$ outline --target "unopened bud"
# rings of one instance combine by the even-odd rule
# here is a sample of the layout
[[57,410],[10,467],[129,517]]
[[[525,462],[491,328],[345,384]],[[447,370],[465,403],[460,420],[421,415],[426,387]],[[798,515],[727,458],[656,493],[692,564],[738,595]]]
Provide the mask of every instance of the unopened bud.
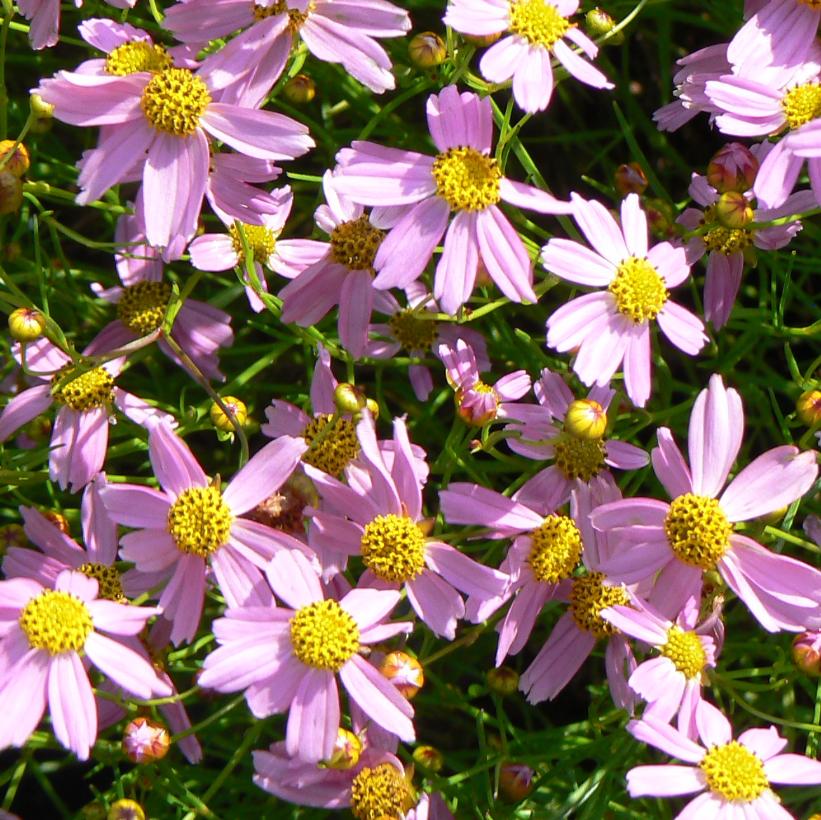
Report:
[[65,535],[70,535],[70,528],[69,523],[66,517],[57,511],[50,510],[41,512],[44,518],[45,518]]
[[409,56],[414,65],[422,69],[429,69],[440,65],[446,60],[447,52],[445,43],[439,35],[431,31],[426,31],[413,36],[408,45]]
[[601,404],[590,399],[573,400],[568,407],[565,415],[564,424],[565,431],[578,438],[589,440],[600,440],[606,431],[607,423],[607,415]]
[[164,725],[144,717],[138,717],[128,723],[124,730],[123,743],[123,750],[130,761],[137,763],[147,763],[162,759],[168,752],[170,745],[170,734]]
[[476,35],[464,34],[463,37],[467,41],[478,47],[488,47],[500,39],[502,33],[501,31],[483,35]]
[[417,659],[402,651],[398,651],[387,654],[379,667],[382,675],[392,682],[403,696],[408,699],[412,699],[424,684],[424,673],[421,665]]
[[441,771],[444,764],[444,756],[439,750],[432,746],[426,745],[420,745],[415,748],[412,754],[413,759],[416,764],[422,768],[435,773]]
[[0,143],[0,167],[4,170],[19,178],[24,175],[30,166],[30,159],[28,149],[22,144],[17,144],[12,140],[2,140]]
[[[230,419],[218,404],[215,401],[211,406],[209,413],[209,417],[212,424],[219,430],[225,432],[232,432],[234,427]],[[247,406],[239,399],[233,396],[221,397],[223,404],[232,412],[240,426],[244,426],[247,420]]]
[[813,677],[821,677],[821,632],[806,631],[799,634],[794,638],[792,646],[792,657],[796,666],[806,674]]
[[15,310],[8,316],[8,325],[11,336],[17,341],[25,343],[34,341],[42,335],[46,326],[46,318],[40,311],[30,308],[21,307]]
[[358,736],[349,730],[340,727],[331,757],[324,761],[322,765],[328,768],[340,770],[348,770],[357,765],[363,748],[362,742]]
[[644,200],[645,211],[651,232],[656,237],[661,238],[665,238],[671,235],[672,229],[675,219],[675,215],[672,207],[667,201],[656,198]]
[[371,398],[366,398],[366,406],[374,420],[378,419],[379,415],[379,406],[377,401]]
[[759,162],[750,149],[740,143],[732,142],[722,147],[709,162],[707,172],[707,181],[720,193],[729,191],[744,192],[752,187],[759,168]]
[[284,95],[288,101],[296,105],[302,105],[310,103],[315,97],[316,93],[316,83],[311,77],[305,74],[298,74],[285,83],[282,90]]
[[796,402],[796,409],[799,419],[808,426],[811,427],[821,424],[821,389],[816,388],[807,390],[800,395]]
[[106,820],[145,820],[146,816],[141,806],[135,801],[128,799],[121,799],[112,804],[106,816]]
[[456,405],[458,415],[468,424],[480,427],[494,420],[497,415],[499,404],[499,397],[495,390],[482,382],[478,382],[471,390],[467,392],[460,390],[456,392]]
[[504,696],[509,696],[517,691],[519,684],[519,674],[512,668],[505,666],[500,667],[489,670],[486,676],[489,688],[498,694]]
[[533,782],[534,770],[528,765],[506,762],[501,765],[499,776],[499,791],[505,799],[511,802],[519,802],[529,795],[533,788]]
[[639,164],[635,162],[619,165],[614,173],[614,184],[617,191],[623,196],[632,193],[642,194],[646,189],[648,185],[648,180],[643,170]]
[[344,382],[338,384],[334,392],[334,399],[336,406],[340,413],[344,413],[351,414],[356,413],[366,406],[366,398],[364,393],[361,389],[350,383]]
[[46,102],[38,93],[32,93],[30,96],[30,107],[33,114],[40,119],[53,118],[54,105]]
[[[615,20],[609,13],[598,7],[588,11],[585,17],[585,26],[589,35],[595,38],[603,37],[612,31],[615,26]],[[618,45],[624,42],[624,34],[620,31],[607,40],[608,44]]]
[[754,217],[754,211],[744,194],[733,191],[729,191],[721,194],[714,207],[716,217],[723,226],[732,229],[739,229],[744,228],[752,222]]
[[18,211],[22,205],[23,201],[23,182],[15,175],[3,169],[0,173],[0,215],[7,215]]

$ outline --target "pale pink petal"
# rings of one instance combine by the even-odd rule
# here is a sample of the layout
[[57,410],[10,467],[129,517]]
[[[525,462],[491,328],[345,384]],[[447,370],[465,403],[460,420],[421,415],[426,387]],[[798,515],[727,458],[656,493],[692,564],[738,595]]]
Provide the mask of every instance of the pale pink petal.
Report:
[[468,595],[480,597],[492,597],[500,595],[504,592],[508,579],[506,574],[480,564],[447,544],[431,540],[426,546],[425,561],[428,566],[443,577],[447,582]]
[[[628,722],[627,729],[637,740],[653,746],[671,756],[683,761],[696,764],[700,762],[704,756],[706,750],[666,723],[649,718],[645,720]],[[713,741],[717,743],[727,742],[725,741]]]
[[622,201],[621,210],[621,223],[626,245],[630,255],[641,259],[647,257],[648,251],[648,233],[647,220],[644,212],[641,207],[638,195],[632,192]]
[[532,114],[545,110],[549,105],[554,87],[554,78],[550,51],[538,45],[527,44],[523,58],[519,60],[514,71],[512,88],[515,100],[524,111]]
[[28,650],[26,656],[14,666],[14,673],[4,680],[0,690],[0,698],[4,706],[0,713],[0,749],[10,745],[23,746],[39,723],[45,710],[47,699],[46,695],[52,658],[45,650]]
[[464,616],[464,602],[453,587],[437,575],[426,568],[421,574],[405,585],[409,602],[418,615],[436,635],[452,640],[455,636],[457,620]]
[[186,444],[167,424],[158,423],[151,430],[149,436],[149,453],[155,476],[163,489],[175,497],[191,487],[205,487],[208,483],[206,475]]
[[644,407],[651,394],[651,368],[650,333],[648,324],[633,325],[628,334],[628,342],[624,357],[624,377],[627,394],[633,403],[638,407]]
[[49,383],[24,390],[10,400],[3,409],[0,419],[0,441],[4,440],[21,427],[44,412],[52,404],[53,400],[51,393],[51,384]]
[[78,654],[72,651],[53,656],[50,661],[48,675],[48,699],[53,731],[56,739],[64,746],[72,750],[80,760],[86,760],[96,739],[97,731],[97,716],[94,698],[88,678]]
[[700,319],[685,308],[672,301],[668,300],[656,318],[660,328],[666,337],[677,347],[685,353],[692,355],[697,354],[707,342],[708,338],[704,331],[704,326]]
[[368,326],[373,308],[374,291],[372,274],[369,270],[350,271],[343,281],[340,293],[339,302],[338,328],[340,341],[355,359],[363,355],[368,336]]
[[601,287],[609,285],[615,274],[615,267],[601,256],[583,245],[567,239],[553,238],[542,248],[541,261],[547,270],[566,281],[593,287]]
[[170,505],[166,495],[152,488],[132,485],[108,484],[100,488],[99,494],[107,513],[115,522],[131,527],[166,529]]
[[172,695],[172,689],[168,684],[159,679],[150,662],[133,650],[124,645],[97,633],[91,633],[86,641],[84,650],[91,662],[116,683],[139,698],[147,699],[153,696],[166,697]]
[[274,555],[266,571],[266,575],[276,595],[282,599],[289,606],[294,609],[299,609],[323,598],[318,576],[314,569],[302,553],[290,550],[281,550]]
[[669,765],[639,766],[627,771],[627,787],[631,797],[653,796],[666,797],[694,793],[706,789],[706,783],[703,773],[696,767]]
[[534,303],[537,299],[532,287],[533,272],[530,258],[521,239],[500,209],[494,204],[479,213],[476,219],[476,233],[482,260],[490,276],[505,296],[515,302],[529,301]]
[[454,482],[445,490],[440,491],[440,508],[447,522],[453,524],[465,524],[492,527],[501,533],[512,534],[535,529],[543,523],[543,517],[524,505],[516,502],[492,490],[473,484]]
[[479,262],[479,244],[476,232],[477,213],[470,211],[459,211],[451,222],[445,237],[443,252],[435,272],[433,295],[439,301],[441,310],[446,313],[455,314],[459,307],[467,301],[473,290]]
[[613,265],[617,266],[630,255],[621,230],[613,217],[602,204],[594,200],[585,200],[575,193],[570,196],[574,206],[574,216],[582,231],[596,252]]
[[[572,76],[580,81],[592,87],[600,89],[613,88],[613,85],[601,71],[589,63],[570,48],[560,39],[554,43],[552,49],[556,57]],[[584,36],[577,28],[575,39],[578,45],[578,38]]]
[[658,446],[651,451],[651,459],[655,473],[671,498],[675,498],[686,493],[692,492],[692,481],[689,469],[668,428],[658,428],[657,434]]
[[606,320],[609,313],[614,310],[613,296],[606,292],[594,292],[573,299],[555,311],[547,321],[547,344],[562,353],[579,346],[584,339],[592,332],[591,328]]
[[780,736],[777,730],[773,725],[766,729],[749,729],[738,736],[738,741],[756,754],[762,761],[766,761],[778,754],[787,746],[788,741]]
[[291,756],[299,755],[301,759],[317,762],[330,757],[338,734],[340,715],[338,690],[333,673],[329,671],[305,667],[302,680],[297,689],[290,708],[286,732],[286,749]]
[[787,785],[818,785],[821,781],[821,761],[811,759],[802,755],[792,754],[784,754],[771,758],[764,763],[765,775],[770,782]]

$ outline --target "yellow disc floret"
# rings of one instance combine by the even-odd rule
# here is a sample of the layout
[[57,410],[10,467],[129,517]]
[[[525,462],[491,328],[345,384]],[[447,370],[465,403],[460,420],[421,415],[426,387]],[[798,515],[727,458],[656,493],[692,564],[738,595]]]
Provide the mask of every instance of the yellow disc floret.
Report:
[[331,256],[335,262],[344,266],[351,270],[373,270],[373,263],[378,249],[384,237],[384,232],[374,226],[365,214],[356,219],[343,222],[336,226],[330,234]]
[[360,632],[354,618],[334,600],[317,601],[299,609],[290,621],[290,636],[295,656],[304,664],[314,668],[336,672],[359,650]]
[[500,198],[499,185],[502,175],[495,159],[486,155],[471,147],[454,147],[436,156],[432,169],[432,174],[437,187],[437,194],[446,200],[452,210],[480,211],[499,202]]
[[605,447],[602,439],[581,438],[571,434],[563,434],[553,443],[556,466],[568,480],[579,479],[587,483],[602,470],[605,464]]
[[509,11],[510,17],[509,30],[525,39],[530,45],[541,46],[548,49],[557,41],[563,37],[571,25],[558,11],[555,5],[545,0],[512,0]]
[[438,334],[438,329],[435,321],[418,318],[418,311],[408,310],[402,310],[392,315],[388,323],[392,333],[398,342],[408,351],[417,350],[424,351],[430,349]]
[[312,0],[308,3],[304,12],[294,9],[289,9],[286,0],[279,0],[269,6],[260,6],[253,2],[252,6],[254,18],[258,21],[277,14],[287,13],[289,18],[288,28],[293,35],[300,29],[314,9],[315,4]]
[[770,786],[765,774],[763,761],[738,741],[732,741],[726,744],[714,747],[709,750],[699,764],[706,778],[708,788],[725,800],[738,803],[752,802],[762,795]]
[[173,65],[172,59],[163,46],[143,41],[134,41],[122,44],[111,51],[107,56],[105,62],[105,72],[111,75],[124,76],[139,72],[147,72],[156,73],[169,68]]
[[795,86],[785,93],[781,103],[789,128],[793,130],[821,116],[821,85],[815,82]]
[[721,253],[728,256],[743,251],[752,244],[754,235],[751,230],[743,229],[732,229],[721,226],[716,226],[710,230],[702,237],[708,251]]
[[119,572],[115,567],[93,562],[88,562],[78,567],[78,571],[89,577],[98,580],[98,597],[122,603],[126,601]]
[[400,583],[412,580],[424,570],[425,538],[417,524],[407,517],[388,514],[378,516],[368,523],[361,538],[361,549],[364,562],[373,573],[385,581]]
[[610,586],[604,584],[604,575],[600,573],[593,573],[574,578],[570,598],[570,611],[576,623],[580,629],[600,638],[618,633],[618,629],[602,618],[600,614],[603,609],[617,605],[626,605],[630,602],[627,593],[622,586]]
[[695,632],[683,630],[676,626],[672,626],[668,631],[666,643],[660,647],[660,651],[663,656],[671,660],[678,671],[685,675],[688,679],[698,677],[703,670],[707,663],[707,656],[699,636]]
[[351,782],[351,809],[353,816],[359,820],[399,820],[414,806],[415,798],[411,787],[402,773],[390,763],[384,763],[372,768],[363,768]]
[[114,380],[108,371],[100,367],[94,368],[71,378],[74,367],[70,365],[58,373],[54,378],[51,393],[56,402],[64,405],[77,412],[83,412],[95,409],[109,407],[114,398]]
[[669,298],[669,294],[664,281],[656,269],[648,260],[635,257],[630,257],[620,263],[615,276],[608,288],[615,298],[617,310],[637,324],[654,319]]
[[233,518],[218,489],[214,486],[189,488],[180,494],[168,510],[168,530],[180,551],[206,558],[227,542]]
[[354,424],[350,419],[329,414],[319,414],[302,430],[302,436],[309,448],[302,457],[303,461],[331,475],[338,476],[357,455],[360,450]]
[[728,548],[732,526],[716,499],[687,493],[673,499],[664,523],[665,534],[674,553],[684,563],[707,570],[712,569]]
[[158,131],[181,137],[193,135],[199,124],[200,118],[212,100],[205,82],[191,71],[184,68],[169,67],[154,75],[144,89],[141,100],[141,107],[150,124]]
[[554,514],[547,517],[541,525],[530,534],[532,545],[527,561],[536,580],[546,583],[555,584],[561,580],[570,577],[580,559],[583,545],[580,532],[574,521],[567,516]]
[[157,329],[163,321],[172,290],[170,284],[162,282],[143,281],[128,287],[124,288],[117,306],[118,317],[130,330],[140,335],[145,335]]
[[[254,260],[262,264],[266,264],[269,258],[274,252],[276,244],[276,234],[270,229],[264,226],[251,225],[243,223],[242,228],[248,248],[252,252]],[[235,223],[229,227],[229,234],[231,238],[233,248],[238,257],[239,263],[244,263],[245,253],[241,236]]]
[[29,601],[22,610],[18,621],[32,648],[46,650],[53,656],[70,651],[81,652],[93,627],[93,621],[86,605],[80,598],[63,591],[45,590]]

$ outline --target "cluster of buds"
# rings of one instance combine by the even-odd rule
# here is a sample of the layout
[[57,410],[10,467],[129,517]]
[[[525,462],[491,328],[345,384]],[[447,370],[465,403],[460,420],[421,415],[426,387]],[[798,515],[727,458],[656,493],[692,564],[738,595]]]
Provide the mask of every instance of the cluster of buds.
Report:
[[23,200],[23,185],[22,178],[29,168],[30,162],[28,150],[22,143],[18,143],[12,140],[1,140],[0,145],[0,215],[12,214],[21,208]]
[[356,422],[361,416],[362,410],[366,408],[375,420],[379,415],[379,405],[374,399],[367,397],[361,388],[346,382],[337,385],[334,392],[334,400],[339,413],[351,415]]

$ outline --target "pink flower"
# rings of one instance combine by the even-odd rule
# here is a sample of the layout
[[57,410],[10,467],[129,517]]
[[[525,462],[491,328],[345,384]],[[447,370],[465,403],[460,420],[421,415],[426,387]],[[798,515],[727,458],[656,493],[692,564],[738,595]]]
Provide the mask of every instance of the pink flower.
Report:
[[628,790],[632,797],[652,796],[669,797],[701,793],[676,816],[677,820],[694,820],[704,818],[715,820],[731,820],[740,816],[770,820],[789,820],[794,817],[781,806],[779,798],[771,789],[771,783],[790,785],[815,785],[821,783],[821,762],[797,754],[779,754],[787,744],[773,725],[768,729],[749,729],[733,741],[729,721],[716,708],[704,702],[698,711],[697,724],[702,746],[661,721],[651,718],[631,722],[627,728],[636,738],[690,765],[656,765],[635,767],[627,773]]
[[606,386],[623,361],[627,394],[636,406],[644,407],[651,393],[650,321],[657,320],[662,331],[674,345],[689,355],[697,354],[707,340],[701,321],[690,312],[670,300],[668,288],[681,284],[690,276],[685,251],[664,241],[648,249],[647,221],[636,194],[627,196],[621,205],[621,226],[599,202],[584,200],[574,193],[575,219],[594,250],[567,239],[551,239],[542,250],[542,261],[547,269],[569,282],[590,286],[607,286],[607,291],[590,293],[573,300],[553,313],[547,323],[547,344],[561,352],[579,348],[572,368],[586,385]]
[[439,153],[434,157],[360,141],[338,153],[334,188],[355,202],[375,206],[411,206],[383,240],[374,260],[376,288],[406,287],[420,276],[444,234],[444,250],[436,269],[433,294],[445,312],[453,313],[469,299],[475,284],[480,258],[488,273],[506,297],[516,302],[537,300],[532,287],[532,263],[523,242],[497,204],[501,201],[543,213],[569,213],[572,207],[535,188],[506,179],[490,153],[493,128],[490,100],[469,92],[460,94],[455,86],[448,86],[438,95],[432,95],[427,102],[428,127]]
[[657,575],[654,594],[665,599],[669,607],[681,606],[689,596],[699,597],[703,572],[715,569],[767,631],[796,630],[821,627],[821,572],[793,558],[770,552],[749,537],[734,532],[733,524],[764,515],[792,503],[811,487],[818,473],[814,452],[800,453],[795,446],[781,446],[764,453],[737,474],[721,493],[742,443],[744,419],[740,396],[734,389],[725,389],[719,375],[712,375],[707,389],[700,392],[690,415],[689,438],[689,469],[668,428],[658,429],[658,447],[650,453],[655,473],[673,500],[670,504],[648,498],[631,498],[597,507],[591,515],[594,528],[606,531],[621,544],[620,550],[601,565],[610,576],[631,583]]
[[[59,38],[60,14],[60,5],[59,0],[22,0],[18,5],[21,14],[31,22],[29,33],[29,39],[33,49],[38,50],[55,45]],[[132,8],[137,0],[105,0],[110,5],[119,9]],[[83,0],[74,0],[75,6],[79,8],[83,6]]]
[[374,722],[408,742],[414,740],[413,709],[392,684],[359,654],[361,648],[412,629],[409,623],[382,623],[401,598],[395,590],[353,589],[339,601],[324,597],[318,576],[307,558],[300,552],[284,550],[274,556],[265,572],[275,592],[290,608],[267,606],[229,607],[224,618],[216,620],[212,627],[220,647],[206,658],[199,684],[223,692],[245,690],[248,706],[257,718],[287,711],[286,752],[313,763],[331,757],[341,724],[337,675],[350,696]]
[[151,664],[118,640],[116,636],[132,636],[142,630],[148,618],[159,613],[160,609],[132,606],[98,598],[98,582],[80,573],[65,571],[57,577],[54,590],[47,589],[35,580],[22,578],[0,581],[0,651],[3,657],[0,686],[3,709],[0,715],[0,747],[22,746],[35,729],[48,704],[54,736],[82,760],[87,759],[97,736],[97,717],[94,698],[85,664],[90,662],[121,687],[139,698],[164,697],[171,694],[171,687],[158,678]]
[[578,10],[579,0],[494,0],[487,2],[472,0],[451,0],[443,22],[461,33],[482,36],[510,33],[489,48],[480,61],[480,72],[491,83],[503,83],[513,78],[513,98],[528,114],[545,110],[551,99],[554,86],[552,58],[556,58],[567,72],[583,83],[599,89],[614,87],[603,74],[584,59],[571,46],[577,46],[590,60],[596,57],[598,49],[594,42],[584,34],[578,26],[567,19]]

